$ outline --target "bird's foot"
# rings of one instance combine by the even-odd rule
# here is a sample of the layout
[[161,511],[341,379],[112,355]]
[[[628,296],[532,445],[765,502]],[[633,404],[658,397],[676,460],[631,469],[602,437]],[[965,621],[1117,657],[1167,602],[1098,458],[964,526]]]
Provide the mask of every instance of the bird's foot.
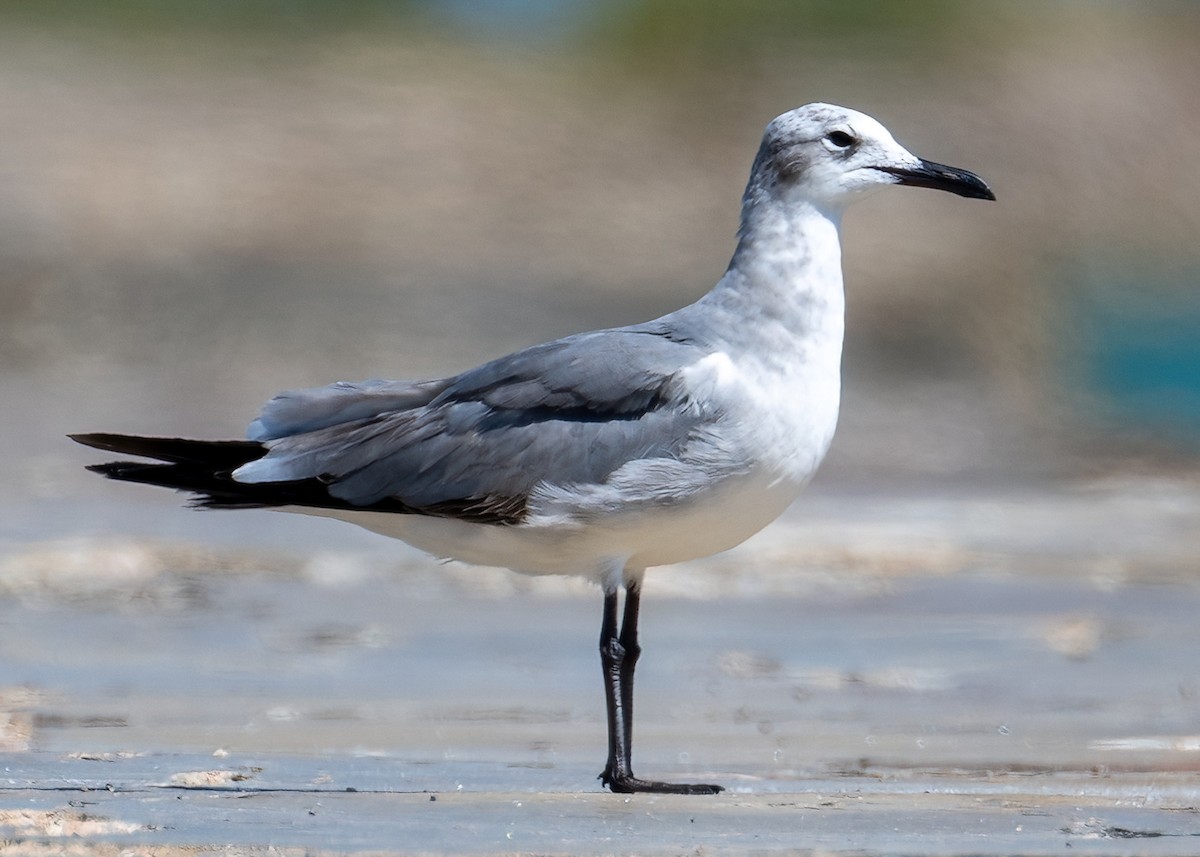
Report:
[[712,784],[675,783],[645,780],[626,774],[614,774],[607,770],[598,777],[612,792],[625,794],[640,793],[703,795],[716,794],[725,790],[723,786]]

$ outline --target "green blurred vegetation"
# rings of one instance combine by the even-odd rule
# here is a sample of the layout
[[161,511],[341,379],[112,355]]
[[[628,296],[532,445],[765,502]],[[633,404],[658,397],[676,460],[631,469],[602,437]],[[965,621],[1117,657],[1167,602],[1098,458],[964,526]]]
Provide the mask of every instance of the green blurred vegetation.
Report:
[[[195,39],[256,42],[319,40],[349,34],[431,36],[455,43],[468,42],[549,48],[570,53],[588,52],[613,58],[630,71],[678,76],[700,71],[745,74],[769,59],[865,57],[868,65],[890,58],[930,68],[949,62],[969,62],[983,49],[1020,37],[1022,31],[1057,30],[1077,11],[1089,16],[1090,0],[1017,0],[991,4],[968,0],[907,0],[903,3],[867,0],[483,0],[120,0],[0,0],[0,26],[20,25],[57,32],[92,32],[107,39],[150,40],[157,36],[184,36]],[[1164,2],[1110,4],[1106,16],[1114,20],[1136,15],[1138,29],[1153,19],[1164,36],[1196,33],[1196,3]]]
[[733,3],[719,0],[628,0],[607,3],[592,36],[602,45],[621,52],[636,61],[663,66],[679,64],[733,63],[766,53],[780,52],[799,43],[835,50],[848,39],[877,41],[879,49],[892,53],[928,52],[934,45],[949,44],[951,34],[984,11],[958,0],[912,0],[904,3],[863,0],[765,0]]
[[250,31],[259,35],[273,33],[284,36],[374,28],[405,23],[411,20],[415,4],[409,0],[357,0],[347,3],[334,0],[149,0],[3,0],[0,4],[0,18],[35,25],[123,29],[131,34],[159,30],[185,30],[215,33]]
[[469,3],[459,0],[254,0],[3,0],[0,4],[0,20],[36,25],[119,30],[131,35],[167,30],[213,35],[251,35],[257,37],[320,37],[342,32],[421,28],[456,28],[474,37],[540,41],[548,34],[571,44],[610,51],[640,65],[665,68],[696,63],[729,63],[802,41],[815,44],[878,38],[881,49],[898,52],[929,51],[938,45],[951,45],[965,23],[978,20],[988,8],[961,0],[910,0],[902,3],[867,0],[748,0],[739,3],[722,0],[544,0]]

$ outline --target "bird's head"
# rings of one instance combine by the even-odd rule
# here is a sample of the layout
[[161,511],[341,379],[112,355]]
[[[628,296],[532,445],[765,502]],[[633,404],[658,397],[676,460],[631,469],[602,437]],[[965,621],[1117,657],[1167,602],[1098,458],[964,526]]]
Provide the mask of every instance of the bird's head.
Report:
[[748,196],[756,191],[785,199],[801,197],[823,208],[838,210],[862,194],[879,187],[895,184],[918,186],[948,191],[965,197],[994,200],[994,194],[984,181],[971,172],[918,158],[896,142],[887,129],[876,120],[858,111],[816,102],[785,113],[769,122],[756,160]]

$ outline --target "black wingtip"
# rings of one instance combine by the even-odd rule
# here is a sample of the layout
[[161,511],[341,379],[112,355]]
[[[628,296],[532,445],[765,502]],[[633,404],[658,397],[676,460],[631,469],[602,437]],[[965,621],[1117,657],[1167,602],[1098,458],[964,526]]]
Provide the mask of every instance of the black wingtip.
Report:
[[264,454],[267,447],[256,441],[234,440],[197,440],[184,438],[154,437],[105,433],[79,433],[67,435],[71,440],[89,447],[115,453],[153,459],[164,462],[210,466],[215,469],[232,469]]
[[124,481],[135,481],[135,477],[140,474],[166,469],[172,466],[168,464],[127,461],[114,461],[97,464],[85,465],[86,470],[103,476],[107,478]]
[[110,451],[114,451],[111,445],[113,439],[120,436],[102,433],[74,433],[66,435],[68,438],[75,442],[88,447]]

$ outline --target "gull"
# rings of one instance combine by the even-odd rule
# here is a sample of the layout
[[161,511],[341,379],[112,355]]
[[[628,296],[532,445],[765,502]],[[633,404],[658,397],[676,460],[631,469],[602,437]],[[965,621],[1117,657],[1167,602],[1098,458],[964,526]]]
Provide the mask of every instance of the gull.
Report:
[[817,102],[784,113],[768,123],[742,201],[736,249],[719,283],[697,302],[646,323],[573,335],[515,352],[454,376],[420,381],[372,380],[284,392],[266,403],[244,440],[215,441],[96,433],[71,435],[83,445],[155,462],[116,461],[87,468],[112,479],[163,486],[193,493],[193,506],[218,509],[271,508],[337,518],[404,541],[437,557],[531,573],[579,575],[598,584],[603,594],[600,647],[607,715],[608,755],[600,780],[614,792],[710,794],[723,790],[716,784],[663,782],[635,777],[631,762],[634,671],[641,651],[636,630],[645,569],[712,555],[745,541],[779,516],[813,476],[832,441],[839,409],[844,299],[839,228],[847,204],[888,184],[935,188],[969,198],[995,200],[987,183],[971,172],[921,159],[902,147],[879,121],[854,110]]

